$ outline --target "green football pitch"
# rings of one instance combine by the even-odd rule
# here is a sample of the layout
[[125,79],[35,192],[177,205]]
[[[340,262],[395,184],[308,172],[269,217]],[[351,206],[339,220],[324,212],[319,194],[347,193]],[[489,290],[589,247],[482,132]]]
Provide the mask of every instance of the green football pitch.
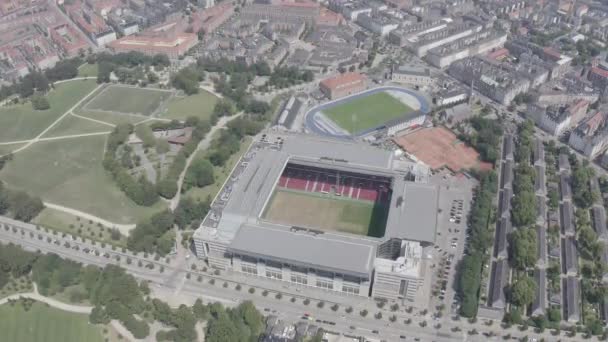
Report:
[[329,194],[324,194],[283,189],[276,190],[263,215],[264,218],[270,221],[282,224],[299,226],[319,229],[327,231],[337,231],[366,236],[382,237],[384,233],[388,211],[388,207],[367,201],[348,199]]
[[401,117],[413,111],[413,109],[391,95],[385,92],[380,92],[366,96],[356,98],[345,103],[334,106],[327,109],[323,109],[323,113],[329,118],[341,127],[350,133],[355,133],[380,126],[388,121]]

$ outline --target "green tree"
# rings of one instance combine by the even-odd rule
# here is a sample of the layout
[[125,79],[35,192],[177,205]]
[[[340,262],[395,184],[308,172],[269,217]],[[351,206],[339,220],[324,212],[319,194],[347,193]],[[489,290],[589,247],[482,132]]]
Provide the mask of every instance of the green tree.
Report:
[[45,110],[50,109],[50,104],[48,100],[45,96],[39,94],[35,94],[37,95],[32,96],[31,101],[33,109],[38,110]]
[[511,262],[514,267],[521,270],[524,270],[535,265],[537,252],[537,238],[535,230],[532,228],[521,228],[511,233],[510,246],[510,250]]
[[512,303],[520,307],[526,307],[531,304],[534,299],[537,286],[535,282],[531,278],[527,276],[523,276],[514,282],[511,287],[511,299]]

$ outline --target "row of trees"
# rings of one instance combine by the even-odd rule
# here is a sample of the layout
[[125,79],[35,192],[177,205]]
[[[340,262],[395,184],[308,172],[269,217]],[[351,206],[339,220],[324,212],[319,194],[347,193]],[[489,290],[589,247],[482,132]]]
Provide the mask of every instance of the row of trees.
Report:
[[535,170],[531,163],[533,148],[534,125],[530,120],[519,124],[515,158],[518,164],[515,170],[515,178],[513,184],[514,195],[512,202],[511,221],[517,229],[509,235],[509,256],[511,265],[514,269],[514,275],[513,280],[508,290],[508,297],[512,305],[510,311],[512,315],[519,316],[534,299],[537,285],[527,272],[536,265],[537,249],[537,235],[534,226],[537,214],[536,205],[536,199],[534,186],[536,174]]
[[461,315],[468,317],[475,317],[477,313],[481,280],[481,274],[483,265],[487,260],[487,248],[492,245],[492,233],[488,226],[491,222],[493,209],[492,203],[498,185],[496,173],[492,171],[480,175],[480,183],[477,189],[472,208],[469,217],[469,226],[470,238],[469,243],[466,248],[466,253],[460,265],[458,276],[458,289],[462,299],[462,303],[460,311]]
[[44,209],[44,205],[42,201],[39,197],[34,197],[23,191],[16,191],[6,188],[1,181],[0,184],[0,215],[8,215],[20,221],[29,222],[34,218]]
[[533,143],[534,125],[531,121],[527,121],[519,125],[518,130],[517,147],[515,153],[515,158],[518,164],[515,170],[515,177],[513,185],[514,195],[512,202],[511,221],[517,227],[524,228],[533,224],[536,219],[536,200],[534,186],[535,176],[535,169],[530,163],[532,157]]
[[581,164],[576,157],[571,160],[572,172],[571,182],[572,180],[573,201],[578,207],[586,209],[590,208],[595,201],[599,198],[599,194],[592,191],[590,187],[590,181],[595,175],[595,171],[586,160]]
[[159,54],[152,56],[144,55],[143,53],[131,51],[132,52],[120,53],[116,54],[102,53],[93,56],[87,61],[90,63],[98,62],[98,70],[97,83],[104,83],[110,82],[110,76],[113,71],[122,82],[134,84],[139,82],[148,80],[152,81],[146,72],[151,66],[156,70],[161,70],[170,65],[170,61],[167,55],[163,54]]
[[73,58],[60,61],[52,68],[47,69],[43,72],[37,71],[33,71],[19,80],[10,85],[3,85],[0,89],[0,101],[1,101],[13,95],[18,95],[22,98],[27,98],[33,95],[37,92],[42,93],[46,93],[50,88],[52,83],[62,80],[69,79],[76,77],[78,73],[78,66],[84,62],[79,58]]

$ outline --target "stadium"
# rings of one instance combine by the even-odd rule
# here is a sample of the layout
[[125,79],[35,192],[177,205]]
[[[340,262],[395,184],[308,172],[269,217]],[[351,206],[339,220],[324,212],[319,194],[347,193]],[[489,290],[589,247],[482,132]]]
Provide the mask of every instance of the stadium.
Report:
[[391,152],[353,141],[292,133],[267,132],[255,141],[237,164],[211,205],[211,209],[193,236],[197,256],[205,260],[214,268],[288,283],[298,286],[313,287],[348,295],[369,296],[413,301],[425,281],[427,262],[422,256],[423,249],[434,244],[437,224],[438,192],[437,186],[416,181],[429,170],[421,172],[418,165],[401,159]]
[[414,126],[422,124],[430,110],[430,106],[426,98],[420,94],[407,88],[391,86],[385,86],[368,90],[316,106],[309,110],[305,115],[305,124],[307,131],[320,135],[340,138],[361,137],[380,130],[386,130],[388,135],[393,135],[395,131],[402,130]]

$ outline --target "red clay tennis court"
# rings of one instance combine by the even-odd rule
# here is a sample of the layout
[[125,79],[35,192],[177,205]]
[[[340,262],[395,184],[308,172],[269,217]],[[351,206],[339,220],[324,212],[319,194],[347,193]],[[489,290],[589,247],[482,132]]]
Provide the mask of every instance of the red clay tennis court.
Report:
[[492,169],[492,164],[479,161],[479,153],[474,149],[458,139],[454,133],[445,127],[433,127],[431,128],[424,128],[403,136],[394,139],[395,143],[408,152],[433,169],[437,169],[446,167],[455,172],[473,168],[485,170]]

